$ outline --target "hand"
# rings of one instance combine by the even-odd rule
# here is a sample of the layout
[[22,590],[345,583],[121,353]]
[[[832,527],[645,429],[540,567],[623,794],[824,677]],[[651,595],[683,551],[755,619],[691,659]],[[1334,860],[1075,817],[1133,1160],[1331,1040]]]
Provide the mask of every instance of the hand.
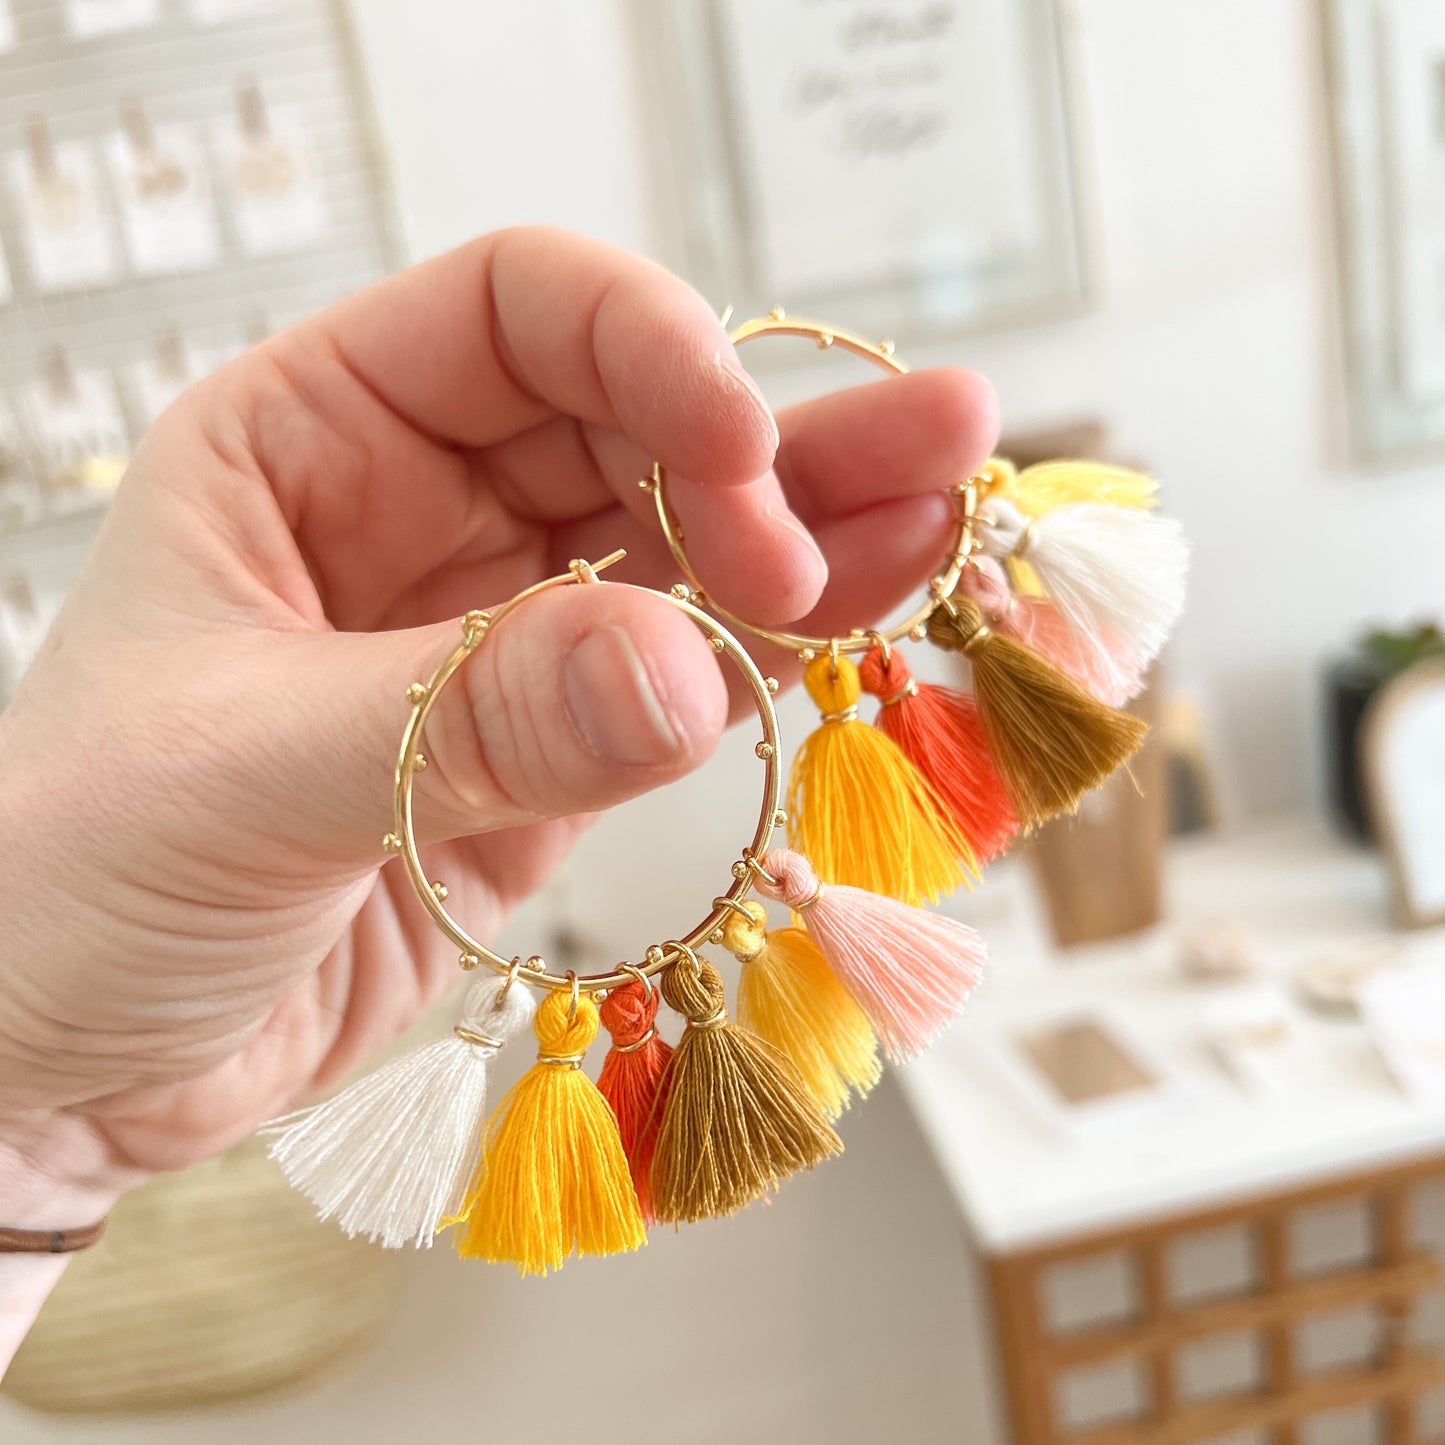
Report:
[[[937,568],[950,517],[943,490],[979,466],[996,440],[992,393],[971,374],[947,369],[883,381],[771,416],[706,303],[679,280],[640,259],[556,231],[520,230],[493,235],[374,287],[247,354],[184,395],[140,445],[85,571],[0,727],[0,931],[0,1146],[10,1139],[12,1225],[18,1167],[84,1180],[98,1194],[211,1155],[355,1066],[402,1030],[456,977],[455,957],[416,905],[399,865],[380,866],[407,683],[427,676],[458,638],[455,617],[620,545],[630,556],[607,577],[665,587],[677,578],[638,480],[657,456],[671,469],[699,571],[721,602],[755,619],[826,630],[877,618]],[[549,875],[588,815],[680,776],[710,755],[728,715],[726,685],[702,636],[667,602],[619,589],[567,588],[538,597],[477,654],[433,715],[416,805],[429,869],[484,938]]]

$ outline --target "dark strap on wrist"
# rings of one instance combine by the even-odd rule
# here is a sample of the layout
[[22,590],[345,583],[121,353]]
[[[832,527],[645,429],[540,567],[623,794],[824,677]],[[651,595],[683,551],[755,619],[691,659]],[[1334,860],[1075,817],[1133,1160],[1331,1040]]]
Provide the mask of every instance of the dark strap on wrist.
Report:
[[102,1219],[88,1226],[67,1230],[27,1230],[0,1226],[0,1254],[25,1253],[43,1253],[60,1254],[78,1251],[94,1245],[105,1233],[106,1220]]

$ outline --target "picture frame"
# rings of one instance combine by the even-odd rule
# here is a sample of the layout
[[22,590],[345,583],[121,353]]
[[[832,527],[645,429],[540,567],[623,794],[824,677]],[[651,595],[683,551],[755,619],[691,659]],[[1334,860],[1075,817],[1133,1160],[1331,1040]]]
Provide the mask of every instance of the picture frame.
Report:
[[648,3],[664,164],[670,169],[679,267],[707,296],[745,316],[784,302],[792,312],[848,316],[855,326],[914,340],[1073,315],[1093,297],[1095,270],[1083,184],[1083,127],[1076,103],[1071,30],[1062,0],[940,0],[885,7],[857,0],[681,0],[674,4]]
[[1389,873],[1394,915],[1398,925],[1412,930],[1445,923],[1445,662],[1425,662],[1403,672],[1374,695],[1361,727],[1361,749],[1367,808]]
[[1432,0],[1321,0],[1332,149],[1351,451],[1362,461],[1375,464],[1424,459],[1445,452],[1445,10]]
[[1179,1107],[1189,1097],[1192,1083],[1173,1058],[1116,1008],[1098,1004],[1054,1012],[998,1032],[975,1031],[967,1040],[969,1057],[987,1084],[1012,1097],[1019,1108],[1050,1135],[1075,1143],[1150,1127]]

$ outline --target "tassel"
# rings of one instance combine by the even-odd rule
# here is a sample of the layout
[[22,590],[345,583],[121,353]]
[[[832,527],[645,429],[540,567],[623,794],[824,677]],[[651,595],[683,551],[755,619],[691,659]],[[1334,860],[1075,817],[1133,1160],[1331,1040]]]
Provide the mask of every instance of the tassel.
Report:
[[1019,830],[1014,811],[988,749],[973,697],[950,689],[915,682],[898,650],[876,646],[865,655],[859,669],[862,688],[882,701],[876,724],[924,776],[963,833],[975,858],[982,864],[999,855]]
[[787,800],[790,844],[806,852],[824,877],[916,903],[925,898],[935,901],[977,873],[977,865],[965,835],[927,781],[887,736],[856,718],[860,689],[858,669],[848,658],[823,655],[810,660],[803,673],[806,689],[825,717],[821,726],[805,740],[794,759]]
[[619,1134],[645,1223],[656,1222],[651,1205],[650,1176],[672,1048],[658,1033],[654,1025],[660,998],[650,982],[634,981],[609,990],[600,1007],[600,1019],[613,1041],[599,1074],[598,1088],[616,1116]]
[[986,624],[976,602],[956,594],[936,607],[927,624],[928,639],[949,651],[964,651],[971,661],[979,715],[992,755],[1022,824],[1032,828],[1056,814],[1075,810],[1085,794],[1126,761],[1139,748],[1148,729],[1141,720],[1098,701],[1031,650],[1001,636]]
[[1044,590],[1069,625],[1082,634],[1109,637],[1146,667],[1158,655],[1183,609],[1188,561],[1187,544],[1177,520],[1114,506],[1089,504],[1063,507],[1031,520],[1006,501],[994,498],[981,507],[983,549],[990,557],[1020,557],[1032,566]]
[[579,1065],[599,1028],[597,1004],[585,993],[578,996],[573,1017],[569,995],[554,990],[543,999],[536,1012],[535,1029],[540,1047],[537,1063],[514,1085],[488,1127],[485,1149],[459,1217],[447,1222],[460,1225],[456,1246],[460,1257],[513,1263],[523,1275],[558,1269],[570,1255],[605,1255],[635,1249],[647,1242],[642,1219],[613,1112]]
[[429,1247],[442,1219],[458,1206],[483,1131],[489,1062],[504,1045],[527,1028],[535,1009],[529,988],[509,987],[506,977],[486,977],[470,984],[455,1031],[390,1061],[323,1102],[269,1122],[258,1132],[273,1139],[267,1149],[290,1183],[314,1204],[321,1219],[335,1218],[348,1236],[362,1235],[386,1248]]
[[957,590],[977,602],[989,625],[1000,634],[1029,647],[1064,672],[1093,696],[1113,707],[1122,707],[1143,690],[1145,669],[1132,654],[1096,632],[1076,631],[1045,597],[1014,595],[1000,565],[990,557],[976,556],[960,578]]
[[990,472],[997,466],[998,492],[1028,516],[1037,517],[1061,507],[1085,504],[1099,504],[1134,510],[1150,510],[1157,504],[1158,483],[1140,471],[1093,461],[1065,459],[1035,464],[1018,473],[1010,463],[996,459],[989,464]]
[[730,911],[722,926],[722,942],[742,963],[738,992],[738,1014],[741,1025],[786,1055],[830,1122],[836,1120],[848,1106],[852,1090],[865,1097],[882,1077],[877,1042],[867,1019],[804,930],[793,926],[767,933],[765,907],[749,901]]
[[721,977],[708,962],[683,960],[663,972],[660,989],[669,1005],[687,1018],[687,1027],[674,1053],[653,1168],[652,1191],[657,1218],[669,1224],[730,1215],[776,1187],[783,1178],[841,1152],[843,1146],[784,1054],[728,1020]]
[[890,1060],[901,1063],[922,1053],[959,1013],[984,974],[987,951],[978,933],[958,921],[851,887],[821,883],[807,860],[795,852],[777,849],[762,858],[757,891],[797,911],[825,958],[867,1014]]

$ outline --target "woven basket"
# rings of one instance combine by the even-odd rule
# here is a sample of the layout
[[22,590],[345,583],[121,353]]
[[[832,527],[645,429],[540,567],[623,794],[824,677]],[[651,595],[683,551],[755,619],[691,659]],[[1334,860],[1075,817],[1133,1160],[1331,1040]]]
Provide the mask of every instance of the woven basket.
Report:
[[74,1258],[5,1377],[4,1392],[32,1408],[55,1412],[148,1412],[188,1408],[253,1395],[302,1382],[349,1359],[374,1340],[397,1297],[399,1259],[316,1220],[308,1202],[289,1188],[259,1142],[251,1139],[220,1158],[180,1174],[160,1177],[120,1201],[102,1243]]

